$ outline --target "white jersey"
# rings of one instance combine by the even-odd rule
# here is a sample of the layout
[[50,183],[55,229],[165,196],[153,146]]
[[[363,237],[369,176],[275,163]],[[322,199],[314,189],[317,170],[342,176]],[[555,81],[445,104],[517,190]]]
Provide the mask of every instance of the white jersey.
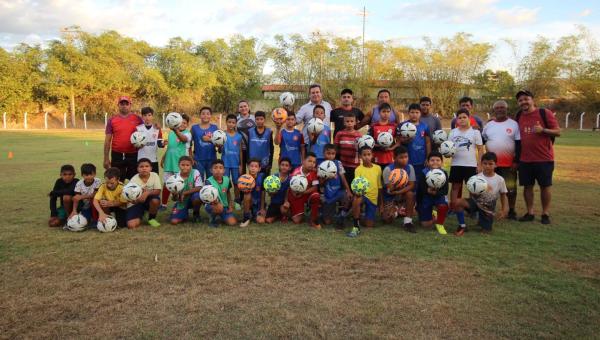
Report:
[[[89,186],[85,184],[83,177],[76,184],[74,190],[75,193],[85,196],[93,195],[97,191],[100,186],[102,182],[99,178],[94,178],[93,183]],[[83,201],[83,205],[84,203],[83,209],[89,209],[91,205],[91,199],[87,199]]]
[[494,173],[494,175],[490,177],[485,176],[482,172],[476,175],[487,180],[488,186],[488,190],[482,194],[475,196],[476,205],[486,213],[492,215],[495,211],[496,203],[500,195],[508,193],[504,178],[499,175]]
[[477,167],[477,152],[476,145],[483,145],[480,131],[469,127],[467,131],[462,131],[457,128],[452,129],[448,139],[455,143],[456,152],[452,159],[451,165],[454,166]]
[[146,141],[143,147],[138,150],[138,160],[143,158],[147,158],[152,162],[158,162],[157,156],[159,140],[162,144],[163,139],[162,136],[162,131],[155,125],[148,127],[144,124],[141,124],[136,127],[137,131],[142,133],[146,136]]
[[501,123],[494,120],[487,123],[483,129],[482,135],[486,142],[486,148],[488,152],[494,152],[497,157],[497,167],[509,167],[512,165],[515,155],[515,141],[520,140],[519,124],[514,120],[509,118]]
[[[314,107],[318,104],[315,104],[309,101],[309,102],[300,107],[300,108],[296,114],[296,120],[298,124],[303,123],[302,133],[304,137],[305,143],[308,144],[309,138],[307,131],[307,125],[309,120],[313,118],[313,113]],[[325,110],[325,118],[323,121],[325,125],[330,126],[330,113],[332,109],[331,105],[323,99],[319,105],[323,106]]]

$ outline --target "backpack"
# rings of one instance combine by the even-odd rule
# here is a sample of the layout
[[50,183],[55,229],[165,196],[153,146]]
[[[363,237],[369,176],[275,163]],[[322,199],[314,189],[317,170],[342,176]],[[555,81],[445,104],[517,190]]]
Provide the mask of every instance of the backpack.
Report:
[[[540,115],[542,119],[542,121],[544,128],[548,128],[548,124],[546,114],[546,112],[544,108],[539,108]],[[515,117],[515,120],[518,124],[521,114],[522,111],[518,111]],[[555,141],[555,136],[550,136],[551,142],[553,145]]]

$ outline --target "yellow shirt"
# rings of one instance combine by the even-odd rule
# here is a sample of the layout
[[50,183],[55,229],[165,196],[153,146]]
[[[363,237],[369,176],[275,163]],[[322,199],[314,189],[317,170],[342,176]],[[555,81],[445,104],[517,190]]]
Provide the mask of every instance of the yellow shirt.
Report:
[[124,204],[128,202],[121,196],[123,188],[123,184],[120,182],[114,190],[110,190],[106,187],[106,183],[102,183],[94,197],[94,199],[99,200],[116,201],[120,202]]
[[378,205],[378,195],[379,191],[382,187],[382,171],[380,166],[376,164],[372,164],[372,167],[368,168],[361,164],[356,168],[355,173],[355,178],[361,176],[367,179],[370,185],[365,195],[373,204]]

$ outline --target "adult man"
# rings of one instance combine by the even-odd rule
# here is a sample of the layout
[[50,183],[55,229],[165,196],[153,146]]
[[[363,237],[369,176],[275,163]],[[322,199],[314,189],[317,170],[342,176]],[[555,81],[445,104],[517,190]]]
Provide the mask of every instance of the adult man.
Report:
[[358,130],[363,126],[378,122],[380,119],[379,106],[384,103],[390,104],[392,107],[392,112],[389,121],[394,124],[400,123],[400,117],[398,113],[394,110],[392,105],[391,104],[391,94],[389,90],[385,89],[381,89],[377,95],[377,105],[374,107],[365,116],[360,122],[357,127]]
[[[483,122],[475,113],[473,109],[474,107],[472,98],[466,96],[459,99],[459,108],[468,110],[470,114],[471,127],[480,131],[481,133],[483,126]],[[451,122],[451,129],[454,129],[456,127],[455,123],[457,118],[453,118]]]
[[435,131],[443,129],[442,128],[441,120],[431,112],[432,102],[430,97],[425,96],[421,97],[419,102],[421,113],[420,122],[427,124],[430,133],[433,134]]
[[333,122],[335,127],[334,132],[334,137],[340,131],[344,130],[344,118],[346,114],[351,114],[355,117],[357,122],[360,122],[364,117],[364,113],[358,108],[352,106],[354,99],[352,90],[346,88],[341,91],[341,106],[331,111],[330,116],[331,122]]
[[305,142],[308,143],[309,139],[306,128],[308,122],[313,116],[313,110],[316,105],[322,105],[325,109],[325,118],[324,122],[328,127],[330,124],[330,113],[332,109],[331,105],[327,102],[323,100],[321,86],[317,84],[314,84],[309,86],[309,95],[310,101],[301,107],[296,114],[296,120],[298,124],[302,122],[303,124],[302,133],[303,133]]
[[503,100],[498,100],[493,105],[494,119],[490,121],[485,125],[482,135],[485,142],[486,151],[495,153],[497,157],[496,167],[496,173],[504,178],[508,192],[509,209],[508,218],[516,220],[515,206],[517,193],[517,167],[516,150],[520,149],[520,139],[519,126],[517,122],[507,116],[508,104]]
[[137,172],[137,149],[131,144],[130,139],[131,134],[136,131],[136,127],[144,122],[141,117],[131,112],[131,99],[127,96],[122,96],[118,98],[119,115],[114,115],[107,121],[107,125],[105,130],[104,157],[103,165],[105,169],[112,167],[117,167],[120,171],[120,180],[131,179]]
[[516,95],[517,100],[520,110],[514,118],[518,122],[521,140],[521,149],[518,168],[520,185],[524,186],[524,195],[527,211],[518,221],[534,221],[533,198],[533,191],[536,180],[540,187],[542,208],[541,223],[550,225],[549,211],[551,199],[551,189],[554,164],[553,137],[559,137],[561,131],[552,111],[536,107],[531,92],[526,90],[521,90]]

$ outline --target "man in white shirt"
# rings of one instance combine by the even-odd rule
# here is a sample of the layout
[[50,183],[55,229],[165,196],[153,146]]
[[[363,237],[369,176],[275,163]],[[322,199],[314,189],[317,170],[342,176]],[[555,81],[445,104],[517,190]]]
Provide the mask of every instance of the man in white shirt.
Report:
[[331,105],[327,102],[323,100],[321,88],[319,84],[314,84],[309,87],[309,95],[310,101],[301,107],[296,114],[296,120],[298,124],[303,123],[302,132],[304,136],[304,140],[308,142],[309,141],[308,134],[306,128],[308,122],[313,116],[313,110],[316,105],[322,105],[325,109],[325,117],[324,124],[330,127],[330,113],[332,109]]

